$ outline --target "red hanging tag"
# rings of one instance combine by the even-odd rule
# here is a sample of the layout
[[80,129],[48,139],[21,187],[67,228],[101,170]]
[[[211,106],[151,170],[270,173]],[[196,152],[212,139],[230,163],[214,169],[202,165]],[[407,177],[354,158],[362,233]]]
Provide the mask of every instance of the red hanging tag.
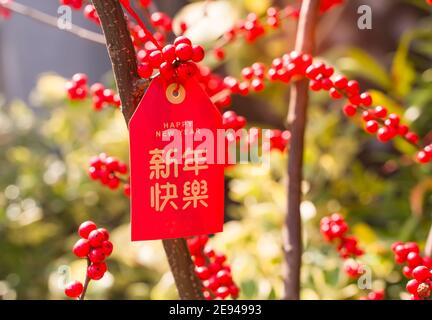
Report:
[[223,164],[217,164],[217,130],[222,128],[221,115],[197,82],[191,79],[184,83],[167,85],[158,77],[153,80],[129,123],[130,139],[131,189],[131,209],[132,241],[149,240],[184,237],[221,232],[223,227],[224,195],[224,179]]

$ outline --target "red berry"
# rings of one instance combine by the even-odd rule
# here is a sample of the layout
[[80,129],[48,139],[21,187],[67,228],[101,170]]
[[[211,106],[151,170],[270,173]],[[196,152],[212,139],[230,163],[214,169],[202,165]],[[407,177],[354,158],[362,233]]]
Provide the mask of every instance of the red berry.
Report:
[[413,279],[409,281],[408,282],[406,286],[407,291],[412,294],[417,295],[417,290],[420,284],[421,283],[414,279]]
[[379,127],[378,123],[377,122],[373,120],[368,120],[370,121],[367,121],[365,128],[368,133],[376,133],[378,131]]
[[102,248],[96,248],[91,250],[88,256],[91,262],[94,263],[99,263],[105,260],[105,258],[106,258]]
[[219,60],[223,60],[225,57],[225,50],[224,52],[223,48],[215,48],[213,51],[213,53],[216,59]]
[[409,252],[407,256],[407,264],[412,268],[413,268],[419,265],[423,262],[423,260],[419,253],[415,252]]
[[347,91],[351,96],[356,95],[359,93],[359,85],[357,81],[355,80],[352,80],[348,81],[346,89]]
[[72,80],[78,87],[85,86],[87,84],[88,78],[86,74],[80,73],[76,73],[78,74],[73,75]]
[[173,79],[175,72],[174,68],[172,64],[172,63],[167,62],[163,62],[160,66],[160,73],[163,78],[168,81],[172,79]]
[[412,268],[408,267],[409,266],[404,266],[402,270],[403,273],[406,278],[411,278],[412,276],[412,270],[413,272]]
[[187,62],[180,64],[177,69],[177,74],[179,79],[183,81],[184,81],[192,77],[196,74],[197,70],[196,64],[192,62]]
[[400,122],[400,117],[398,115],[394,114],[391,114],[387,117],[389,118],[385,120],[385,125],[390,127],[394,127],[394,128],[398,127],[398,126]]
[[190,46],[192,46],[192,43],[190,39],[184,36],[180,36],[175,39],[174,44],[176,46],[180,44],[186,44]]
[[414,242],[408,242],[404,244],[404,248],[409,252],[413,252],[420,253],[420,250],[418,244]]
[[204,58],[205,56],[205,52],[202,46],[198,45],[193,45],[192,48],[193,53],[192,56],[192,61],[197,62],[201,62]]
[[153,1],[149,0],[139,0],[139,4],[144,7],[148,7],[151,3]]
[[343,109],[344,114],[349,117],[351,117],[355,115],[356,113],[357,108],[355,106],[351,105],[345,105]]
[[387,113],[387,109],[381,106],[377,106],[374,111],[375,116],[381,118],[382,118],[386,117]]
[[110,256],[113,250],[113,244],[109,241],[107,240],[102,242],[102,246],[101,247],[106,257]]
[[118,169],[119,161],[116,159],[112,157],[108,157],[105,161],[105,163],[107,170],[112,171],[116,171]]
[[223,286],[221,287],[219,287],[216,291],[216,296],[220,298],[225,299],[230,293],[229,289],[227,287]]
[[332,87],[329,92],[330,96],[334,99],[341,99],[342,97],[342,95],[336,88]]
[[129,183],[124,185],[124,189],[123,192],[125,196],[130,197],[131,192],[130,185]]
[[145,79],[149,78],[152,74],[153,73],[153,69],[148,62],[144,62],[139,65],[138,66],[138,74],[141,78],[145,78]]
[[73,298],[77,298],[78,297],[82,294],[83,290],[83,286],[81,282],[74,280],[76,281],[72,281],[66,285],[64,292],[65,292],[66,296]]
[[431,161],[431,159],[432,159],[430,154],[424,151],[419,151],[416,156],[417,161],[420,163],[427,163]]
[[380,128],[379,128],[377,132],[377,137],[380,142],[387,142],[393,138],[394,136],[392,128],[385,126]]
[[155,50],[151,52],[148,57],[148,61],[151,67],[156,68],[158,68],[163,61],[164,61],[162,53],[160,50]]
[[366,122],[372,120],[374,120],[374,117],[372,113],[368,111],[363,111],[362,114],[362,119]]
[[220,264],[222,265],[226,260],[226,256],[222,254],[217,254],[219,255],[215,255],[215,263]]
[[427,267],[423,266],[418,266],[412,271],[412,275],[417,281],[421,282],[425,282],[424,281],[431,277],[430,271]]
[[410,143],[417,144],[419,140],[419,138],[417,134],[413,132],[409,132],[405,134],[405,137]]
[[204,280],[208,279],[209,278],[211,274],[208,268],[204,266],[200,266],[202,267],[197,267],[195,270],[195,272],[199,279]]
[[232,278],[230,273],[225,270],[221,270],[217,272],[216,277],[217,282],[221,285],[223,285],[227,286],[231,284],[232,284]]
[[88,240],[86,239],[79,239],[75,244],[72,251],[77,257],[82,258],[86,257],[89,253],[90,249],[90,245]]
[[309,86],[312,91],[318,91],[322,89],[321,81],[313,80],[311,80]]
[[181,43],[175,46],[175,53],[178,58],[182,61],[187,61],[191,59],[193,55],[193,50],[191,46],[191,45],[185,43]]
[[108,186],[110,189],[114,189],[118,188],[118,187],[120,184],[120,180],[116,177],[111,177],[108,182]]
[[103,94],[103,90],[105,89],[104,85],[100,83],[94,83],[90,88],[90,92],[91,90],[92,94],[99,96]]
[[263,90],[264,88],[264,84],[262,80],[260,79],[253,79],[251,83],[251,85],[254,91],[259,92]]
[[409,130],[408,126],[406,125],[401,124],[401,125],[398,126],[398,134],[401,136],[405,136],[405,135]]
[[97,231],[101,232],[103,234],[104,238],[105,241],[109,239],[109,232],[104,228],[98,228]]
[[369,93],[365,92],[360,95],[361,103],[362,104],[367,107],[371,106],[372,102],[372,98]]
[[339,75],[334,78],[334,86],[339,89],[343,89],[347,86],[348,82],[347,78],[345,76]]
[[98,280],[102,278],[107,270],[107,268],[106,263],[102,262],[100,263],[92,263],[87,269],[87,274],[90,279],[94,280]]
[[232,297],[235,299],[238,297],[240,290],[236,285],[233,285],[229,286],[229,291]]
[[90,221],[85,221],[79,226],[78,233],[82,238],[87,239],[90,233],[91,232],[97,228],[96,224],[94,222]]
[[92,247],[99,247],[103,244],[101,243],[106,240],[105,238],[105,234],[102,232],[98,230],[94,230],[92,231],[91,231],[88,237],[89,242]]
[[88,170],[88,174],[91,179],[93,180],[97,180],[99,177],[99,170],[94,167],[90,167]]
[[171,64],[176,58],[175,50],[175,46],[171,44],[167,44],[169,45],[164,46],[162,50],[163,58],[164,56],[165,61]]
[[327,91],[329,91],[333,86],[333,85],[332,81],[328,78],[325,78],[321,80],[321,84],[322,88],[323,89]]

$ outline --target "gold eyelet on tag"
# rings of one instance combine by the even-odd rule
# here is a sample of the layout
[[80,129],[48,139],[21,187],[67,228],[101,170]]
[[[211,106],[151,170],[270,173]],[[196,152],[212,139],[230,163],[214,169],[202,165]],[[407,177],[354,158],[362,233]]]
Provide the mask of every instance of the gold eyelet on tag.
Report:
[[169,102],[173,104],[179,104],[183,102],[186,96],[185,88],[181,85],[176,83],[172,83],[167,87],[166,92],[166,96]]

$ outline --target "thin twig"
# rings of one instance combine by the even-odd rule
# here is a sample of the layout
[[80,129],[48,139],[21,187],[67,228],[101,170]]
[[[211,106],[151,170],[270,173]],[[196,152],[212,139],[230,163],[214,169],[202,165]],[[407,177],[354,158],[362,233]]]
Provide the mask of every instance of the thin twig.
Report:
[[105,45],[105,41],[103,35],[99,33],[91,31],[76,25],[72,24],[70,28],[62,29],[58,27],[58,17],[52,16],[38,10],[16,2],[7,2],[4,0],[0,0],[0,5],[8,9],[9,10],[27,17],[60,30],[68,32],[75,35],[79,37],[96,43]]
[[[284,299],[297,300],[300,298],[300,275],[302,252],[302,231],[300,209],[304,143],[304,137],[307,118],[308,94],[309,86],[308,80],[304,78],[295,82],[291,89],[288,117],[288,125],[291,132],[291,136],[288,161],[288,180],[287,211],[285,220],[284,249],[286,266],[285,283],[285,290]],[[319,0],[303,0],[300,15],[296,39],[296,51],[312,54],[314,46],[315,30],[318,18]]]
[[89,284],[91,280],[88,275],[87,273],[87,269],[88,269],[91,263],[90,259],[88,257],[87,260],[87,265],[86,272],[86,276],[83,288],[83,291],[79,298],[79,300],[84,300],[88,287]]

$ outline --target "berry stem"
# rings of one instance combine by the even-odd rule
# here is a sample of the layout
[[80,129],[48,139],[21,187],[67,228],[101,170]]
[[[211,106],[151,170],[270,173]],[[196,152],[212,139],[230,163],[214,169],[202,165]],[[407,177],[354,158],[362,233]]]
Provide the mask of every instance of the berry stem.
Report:
[[[287,120],[291,136],[288,161],[288,178],[289,176],[287,199],[287,211],[285,220],[286,236],[284,240],[284,250],[286,266],[286,271],[284,283],[285,287],[284,298],[290,300],[298,300],[300,297],[300,276],[302,249],[302,231],[300,211],[302,174],[303,164],[304,138],[307,114],[309,82],[306,78],[295,82],[291,89],[288,115]],[[304,0],[302,3],[296,38],[296,51],[308,54],[312,53],[314,46],[314,40],[315,30],[318,18],[320,0]]]
[[[122,8],[118,0],[93,0],[93,3],[99,16],[106,40],[108,51],[112,64],[117,87],[122,103],[122,112],[127,126],[142,96],[135,88],[138,78],[137,64],[135,52]],[[194,267],[185,239],[168,239],[163,241],[164,247],[180,298],[184,300],[200,300],[204,299],[201,283],[195,274]]]
[[[58,25],[58,18],[47,14],[43,12],[38,10],[19,3],[14,1],[4,3],[0,0],[0,5],[8,9],[9,10],[21,15],[26,16],[39,22],[50,26],[59,29]],[[70,29],[60,29],[75,35],[79,37],[96,43],[105,45],[105,41],[103,35],[99,33],[91,31],[76,25],[72,24]]]
[[88,275],[87,272],[87,270],[91,263],[90,259],[87,256],[87,261],[86,276],[83,288],[83,291],[78,300],[84,300],[88,286],[91,280]]

